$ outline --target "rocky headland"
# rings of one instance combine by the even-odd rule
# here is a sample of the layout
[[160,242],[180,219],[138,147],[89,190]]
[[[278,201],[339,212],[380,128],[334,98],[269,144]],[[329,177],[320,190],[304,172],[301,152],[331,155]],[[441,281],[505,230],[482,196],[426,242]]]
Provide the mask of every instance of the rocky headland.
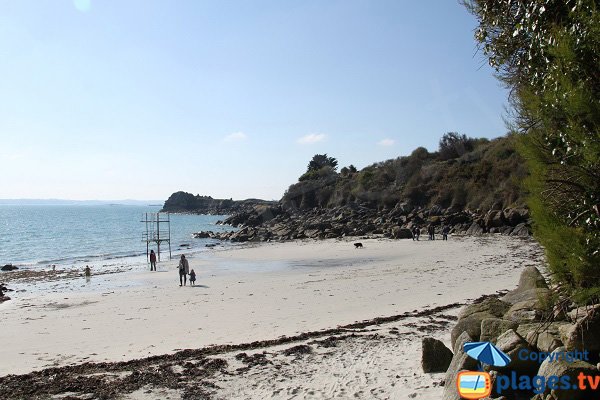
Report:
[[398,203],[395,207],[375,209],[359,204],[329,208],[315,208],[308,210],[287,210],[280,205],[275,207],[262,205],[254,207],[250,210],[237,213],[220,222],[238,228],[234,231],[217,233],[210,231],[198,232],[193,235],[198,238],[212,238],[236,242],[259,241],[280,241],[310,238],[314,239],[337,238],[354,236],[381,237],[399,239],[413,238],[413,228],[419,228],[424,239],[426,235],[426,228],[430,225],[434,227],[436,235],[440,235],[444,226],[448,227],[451,234],[472,234],[493,233],[517,236],[530,236],[531,224],[528,208],[507,208],[503,209],[499,206],[486,212],[479,210],[458,210],[436,206],[428,208],[412,208],[403,203]]
[[258,199],[235,200],[231,199],[215,199],[210,196],[206,196],[194,195],[190,193],[180,191],[172,194],[165,202],[161,212],[182,213],[207,214],[212,215],[230,215],[234,213],[249,211],[258,205],[274,205],[278,203],[276,202]]

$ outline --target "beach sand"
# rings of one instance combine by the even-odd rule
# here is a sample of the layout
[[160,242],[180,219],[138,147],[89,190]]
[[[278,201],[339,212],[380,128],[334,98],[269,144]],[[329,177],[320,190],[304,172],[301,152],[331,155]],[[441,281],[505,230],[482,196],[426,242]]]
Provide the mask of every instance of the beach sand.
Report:
[[[212,251],[190,258],[190,266],[198,274],[197,287],[179,287],[176,260],[159,264],[159,272],[150,272],[142,265],[128,272],[92,277],[88,284],[83,277],[68,277],[48,290],[12,293],[13,300],[1,304],[2,324],[0,331],[0,376],[87,362],[114,362],[175,353],[180,364],[189,363],[198,354],[176,353],[183,349],[198,349],[216,345],[234,345],[301,335],[286,343],[275,342],[259,345],[227,347],[213,353],[228,366],[206,377],[213,398],[366,398],[440,398],[442,374],[423,374],[420,365],[421,338],[427,335],[438,338],[448,344],[452,318],[465,301],[516,287],[520,271],[528,265],[542,266],[541,249],[533,240],[495,236],[453,237],[448,241],[429,241],[361,239],[364,249],[356,249],[349,240],[303,241],[252,245],[221,251]],[[185,390],[177,387],[156,385],[122,392],[122,398],[181,398]],[[94,289],[94,279],[104,280],[100,289]],[[372,321],[376,317],[398,316],[386,321]],[[81,290],[69,291],[61,290],[70,284]]]

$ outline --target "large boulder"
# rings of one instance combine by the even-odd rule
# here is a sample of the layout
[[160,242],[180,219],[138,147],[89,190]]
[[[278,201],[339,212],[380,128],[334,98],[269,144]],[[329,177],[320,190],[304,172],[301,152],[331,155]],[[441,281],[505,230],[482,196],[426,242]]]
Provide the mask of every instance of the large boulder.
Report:
[[496,343],[497,339],[505,332],[510,329],[516,330],[519,324],[513,321],[508,320],[500,318],[487,318],[481,321],[481,328],[480,341],[485,342],[489,342]]
[[[558,354],[567,350],[563,347],[560,347],[553,351],[554,356],[549,357],[545,359],[538,370],[537,375],[544,377],[547,383],[549,378],[554,376],[561,377],[569,377],[571,385],[578,384],[578,375],[582,373],[588,376],[595,377],[600,376],[600,372],[595,366],[584,361],[578,360],[571,362],[566,361]],[[573,390],[572,386],[567,389],[560,388],[551,389],[547,387],[543,394],[546,395],[552,393],[553,399],[560,400],[589,400],[598,398],[598,389],[594,390],[590,390],[588,385],[588,390]]]
[[453,345],[454,354],[445,376],[445,381],[443,396],[443,400],[460,400],[461,398],[458,393],[457,389],[456,380],[459,372],[466,370],[470,370],[472,371],[477,369],[477,361],[467,355],[464,351],[463,347],[465,343],[474,341],[467,332],[463,332],[457,339],[454,346]]
[[528,266],[521,274],[517,289],[510,292],[503,297],[502,300],[511,304],[515,304],[524,301],[541,299],[548,295],[549,291],[546,281],[538,269],[533,266]]
[[429,373],[442,372],[446,372],[450,364],[453,357],[453,352],[449,349],[440,341],[430,337],[425,337],[422,341],[422,358],[421,362],[424,372]]
[[412,233],[410,229],[405,228],[401,228],[397,226],[392,228],[391,234],[392,238],[397,239],[408,239],[412,238]]
[[469,305],[464,307],[459,314],[457,323],[451,331],[451,341],[454,348],[457,339],[463,332],[467,332],[472,338],[478,339],[481,335],[481,324],[483,320],[490,318],[501,318],[509,308],[509,304],[493,297],[485,300],[479,303]]

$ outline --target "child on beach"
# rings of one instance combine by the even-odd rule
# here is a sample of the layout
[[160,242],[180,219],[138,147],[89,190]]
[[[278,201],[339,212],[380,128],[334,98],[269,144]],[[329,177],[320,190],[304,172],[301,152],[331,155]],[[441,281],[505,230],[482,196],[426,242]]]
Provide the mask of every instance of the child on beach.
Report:
[[196,275],[194,270],[193,268],[190,272],[190,282],[193,287],[195,284],[196,279]]

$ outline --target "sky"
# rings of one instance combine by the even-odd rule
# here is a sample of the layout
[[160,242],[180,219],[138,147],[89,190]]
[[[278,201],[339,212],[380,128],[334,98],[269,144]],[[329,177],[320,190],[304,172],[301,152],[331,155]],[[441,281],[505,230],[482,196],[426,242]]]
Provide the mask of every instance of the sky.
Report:
[[325,153],[338,159],[340,167],[352,164],[359,169],[376,162],[405,155],[421,145],[434,152],[443,133],[454,131],[474,137],[494,138],[506,134],[503,118],[507,92],[495,78],[472,38],[476,20],[456,0],[275,0],[271,1],[187,0],[0,0],[0,198],[125,199],[164,199],[177,190],[221,198],[250,198],[279,199],[304,171],[313,155]]

